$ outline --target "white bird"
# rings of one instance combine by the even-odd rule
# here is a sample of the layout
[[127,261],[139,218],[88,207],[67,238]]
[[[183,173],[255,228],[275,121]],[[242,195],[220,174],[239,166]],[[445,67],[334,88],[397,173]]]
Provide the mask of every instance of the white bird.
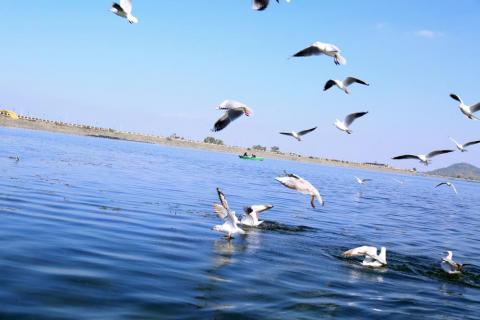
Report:
[[443,183],[438,183],[440,184],[436,185],[436,188],[440,186],[445,185],[452,188],[456,194],[458,194],[457,190],[453,183],[449,182],[441,182]]
[[450,97],[455,100],[459,102],[460,102],[459,107],[460,111],[467,117],[470,119],[478,120],[478,118],[472,113],[474,113],[480,110],[480,103],[471,106],[465,105],[461,98],[458,95],[454,94],[450,94]]
[[291,136],[299,141],[301,141],[301,136],[302,136],[311,132],[317,129],[317,127],[315,127],[313,128],[297,132],[294,131],[290,132],[280,132],[280,134],[284,135]]
[[370,179],[362,179],[358,177],[355,176],[355,178],[357,182],[357,183],[361,184],[365,184],[367,182],[372,180]]
[[130,24],[138,23],[138,19],[134,16],[132,14],[132,0],[120,0],[120,4],[114,2],[110,10],[110,11],[119,16],[127,19]]
[[217,187],[217,191],[221,204],[214,203],[213,208],[219,218],[225,221],[222,225],[214,225],[213,230],[221,232],[227,234],[228,239],[234,238],[231,236],[237,233],[241,234],[245,234],[245,231],[238,226],[239,222],[237,217],[234,211],[230,210],[228,203],[223,193]]
[[438,151],[433,151],[425,155],[412,155],[410,154],[398,156],[392,158],[393,160],[412,159],[416,159],[420,161],[422,163],[427,166],[431,161],[430,159],[435,156],[452,152],[456,151],[454,150],[436,150]]
[[303,194],[311,195],[311,199],[310,203],[313,209],[315,207],[314,201],[315,197],[323,207],[324,205],[324,201],[319,192],[310,182],[304,179],[299,176],[294,174],[290,174],[286,173],[286,175],[280,177],[274,178],[287,188],[295,190]]
[[457,149],[461,152],[467,152],[468,150],[467,151],[466,147],[480,143],[480,139],[479,141],[474,141],[468,142],[464,144],[461,144],[456,141],[452,138],[449,139],[454,142],[456,145]]
[[339,66],[340,64],[345,65],[347,62],[345,58],[341,54],[340,49],[336,46],[332,44],[325,43],[319,42],[315,42],[310,46],[294,54],[293,57],[301,57],[319,55],[325,54],[326,55],[334,58],[334,63]]
[[350,94],[350,92],[348,88],[351,84],[357,83],[368,86],[370,85],[362,80],[352,77],[347,77],[346,79],[342,81],[338,80],[333,80],[331,79],[327,81],[324,87],[324,91],[326,91],[332,87],[335,86],[344,91],[346,94]]
[[241,220],[241,224],[247,226],[256,227],[263,223],[265,221],[259,221],[258,217],[260,213],[269,210],[274,207],[273,206],[268,204],[266,205],[254,205],[247,207],[244,208],[245,215],[243,216]]
[[378,251],[376,247],[368,246],[362,246],[347,251],[343,253],[343,257],[350,257],[363,256],[365,257],[362,263],[363,266],[376,267],[382,267],[387,265],[386,254],[386,248],[382,246],[379,254],[377,254]]
[[352,131],[349,127],[356,119],[361,117],[367,114],[369,112],[356,112],[358,113],[353,113],[348,115],[343,122],[337,119],[335,123],[334,124],[338,129],[347,133],[347,134],[351,134],[353,132]]
[[397,179],[393,178],[393,180],[402,185],[404,184],[404,181]]
[[226,100],[220,104],[217,108],[219,110],[227,110],[216,122],[212,131],[216,132],[221,130],[228,126],[231,122],[235,120],[244,114],[248,116],[252,115],[252,110],[244,104],[233,100]]
[[441,267],[444,271],[450,274],[459,274],[463,271],[463,267],[468,264],[462,264],[458,263],[453,260],[453,255],[452,251],[447,251],[447,256],[443,258],[442,257]]

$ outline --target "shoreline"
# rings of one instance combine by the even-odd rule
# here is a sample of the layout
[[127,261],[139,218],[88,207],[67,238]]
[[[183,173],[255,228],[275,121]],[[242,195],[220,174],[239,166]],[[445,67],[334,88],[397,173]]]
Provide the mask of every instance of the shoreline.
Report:
[[402,169],[375,163],[368,164],[321,158],[310,156],[277,152],[254,150],[250,148],[237,146],[220,145],[191,140],[175,137],[167,137],[141,134],[140,133],[120,131],[110,128],[102,128],[85,125],[73,124],[36,118],[20,116],[18,120],[0,116],[0,126],[8,128],[17,128],[51,132],[94,137],[99,138],[129,141],[156,144],[174,147],[202,150],[240,155],[247,151],[250,153],[254,152],[257,156],[269,159],[292,161],[321,165],[392,173],[411,175],[422,174],[410,170]]

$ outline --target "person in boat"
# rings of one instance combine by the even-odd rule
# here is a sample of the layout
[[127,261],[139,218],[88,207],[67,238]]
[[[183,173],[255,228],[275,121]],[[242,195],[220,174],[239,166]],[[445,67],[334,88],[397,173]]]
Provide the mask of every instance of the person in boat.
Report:
[[246,151],[243,155],[245,157],[249,156],[248,155]]
[[252,154],[252,158],[256,158],[256,155],[254,154]]

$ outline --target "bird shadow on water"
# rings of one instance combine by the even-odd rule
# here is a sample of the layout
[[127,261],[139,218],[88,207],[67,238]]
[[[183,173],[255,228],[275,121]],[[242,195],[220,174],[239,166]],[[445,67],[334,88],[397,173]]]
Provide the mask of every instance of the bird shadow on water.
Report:
[[317,231],[318,229],[311,227],[301,225],[297,225],[299,226],[283,224],[278,222],[272,221],[264,221],[261,225],[257,226],[256,229],[266,231],[271,231],[283,233],[291,233],[312,232]]

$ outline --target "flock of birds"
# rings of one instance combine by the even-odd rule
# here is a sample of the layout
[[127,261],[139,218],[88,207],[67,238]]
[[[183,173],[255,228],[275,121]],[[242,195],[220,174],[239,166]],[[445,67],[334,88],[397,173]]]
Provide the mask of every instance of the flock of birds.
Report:
[[[235,211],[231,210],[225,196],[221,190],[217,188],[220,204],[214,204],[213,208],[218,217],[222,220],[223,224],[214,226],[213,230],[225,233],[229,240],[236,234],[246,234],[240,226],[253,227],[258,227],[264,222],[258,219],[260,214],[272,208],[272,205],[253,205],[245,208],[243,217],[239,220],[236,215]],[[287,173],[276,178],[279,183],[288,188],[310,196],[310,206],[315,209],[315,199],[323,206],[325,202],[317,189],[307,180],[295,174]],[[232,100],[226,100],[218,106],[218,110],[223,110],[224,114],[216,121],[212,130],[216,132],[224,129],[232,122],[244,115],[248,117],[252,115],[252,109],[240,102]],[[323,55],[333,58],[333,62],[337,65],[344,65],[348,62],[342,55],[339,47],[328,43],[317,42],[299,51],[291,56],[291,58],[317,56]],[[362,246],[344,252],[342,256],[349,257],[363,256],[362,265],[372,267],[383,267],[387,265],[386,248],[381,246],[380,251],[375,247],[369,246]],[[128,20],[132,25],[139,21],[132,13],[132,0],[121,0],[119,4],[115,2],[110,9],[113,13]],[[325,83],[324,92],[335,86],[350,95],[350,86],[354,84],[369,86],[367,82],[354,77],[348,77],[342,81],[331,79]],[[407,154],[393,157],[394,160],[409,159],[415,159],[428,166],[432,157],[453,152],[454,150],[447,150],[437,150],[424,154]],[[368,114],[368,111],[351,113],[342,121],[337,119],[334,124],[336,128],[348,134],[352,134],[351,126],[354,121]],[[459,109],[469,119],[478,120],[474,113],[480,110],[480,103],[473,105],[466,105],[458,95],[450,94],[451,98],[459,102]],[[464,265],[453,261],[453,253],[449,250],[447,256],[442,259],[441,265],[442,269],[449,273],[461,273]],[[279,132],[283,135],[290,136],[299,141],[304,136],[314,131],[317,127],[301,131]],[[269,4],[269,0],[253,0],[252,9],[259,11],[266,9]],[[473,141],[461,144],[452,139],[459,151],[465,152],[467,147],[480,143],[480,141]],[[444,185],[452,188],[457,193],[455,186],[450,182],[441,182],[437,187]],[[355,177],[359,184],[365,184],[370,179],[362,179]]]

